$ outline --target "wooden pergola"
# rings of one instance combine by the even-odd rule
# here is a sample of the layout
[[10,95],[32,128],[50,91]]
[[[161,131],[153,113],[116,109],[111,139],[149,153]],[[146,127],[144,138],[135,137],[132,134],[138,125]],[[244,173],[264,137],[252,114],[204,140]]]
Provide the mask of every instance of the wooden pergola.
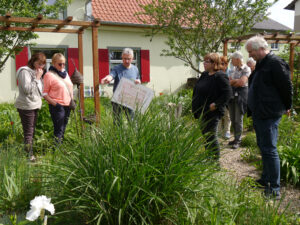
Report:
[[[0,22],[4,22],[2,26],[0,26],[0,30],[15,31],[40,32],[47,32],[77,34],[78,36],[78,56],[79,66],[78,70],[83,76],[83,36],[84,30],[91,27],[92,31],[92,43],[93,65],[93,77],[94,99],[95,104],[94,105],[96,116],[96,121],[99,122],[100,118],[100,109],[99,86],[99,75],[98,52],[98,27],[100,26],[100,22],[96,20],[92,22],[86,21],[73,21],[73,17],[69,16],[65,20],[49,19],[44,18],[40,13],[36,18],[20,17],[12,17],[10,13],[8,13],[4,16],[0,16]],[[84,84],[80,84],[80,104],[82,119],[84,115]],[[16,26],[21,23],[24,26]]]
[[224,45],[223,50],[223,55],[227,55],[228,53],[228,43],[241,43],[245,42],[250,38],[256,35],[259,35],[263,37],[268,43],[272,43],[289,44],[290,46],[290,51],[289,62],[291,73],[291,79],[293,79],[294,63],[295,46],[300,46],[300,35],[292,34],[294,33],[288,34],[281,34],[277,33],[273,34],[262,34],[258,33],[260,34],[251,34],[234,38],[229,38],[223,41]]

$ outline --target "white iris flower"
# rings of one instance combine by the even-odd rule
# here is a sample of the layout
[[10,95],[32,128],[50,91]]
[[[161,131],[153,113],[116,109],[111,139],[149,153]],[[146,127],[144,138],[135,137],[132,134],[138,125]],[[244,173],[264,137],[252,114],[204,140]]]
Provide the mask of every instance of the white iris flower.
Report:
[[54,205],[51,202],[51,198],[47,198],[47,197],[43,195],[41,196],[37,196],[32,200],[30,201],[31,209],[27,212],[26,217],[26,219],[30,221],[35,221],[41,214],[41,216],[43,220],[45,210],[47,210],[53,215],[55,211]]

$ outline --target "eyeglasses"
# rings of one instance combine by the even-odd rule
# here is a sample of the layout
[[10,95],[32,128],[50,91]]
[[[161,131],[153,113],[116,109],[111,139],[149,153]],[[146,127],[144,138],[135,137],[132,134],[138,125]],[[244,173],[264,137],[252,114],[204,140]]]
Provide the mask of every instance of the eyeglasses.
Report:
[[60,66],[65,66],[65,63],[58,63],[59,66],[62,67]]
[[209,60],[205,60],[204,63],[213,63],[213,62]]

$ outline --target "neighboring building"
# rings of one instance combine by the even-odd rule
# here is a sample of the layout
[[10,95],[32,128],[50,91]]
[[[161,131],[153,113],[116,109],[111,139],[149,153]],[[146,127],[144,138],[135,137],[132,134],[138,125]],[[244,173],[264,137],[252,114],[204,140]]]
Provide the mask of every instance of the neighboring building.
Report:
[[294,29],[296,32],[300,32],[300,1],[298,0],[293,0],[289,5],[285,7],[285,9],[292,10],[296,11],[295,12],[294,23]]
[[[101,24],[98,30],[99,75],[100,79],[109,73],[110,69],[115,65],[121,63],[121,52],[124,47],[130,47],[134,49],[135,53],[135,63],[140,70],[143,84],[154,90],[156,94],[163,92],[165,93],[176,90],[186,83],[188,77],[193,77],[197,74],[189,67],[184,66],[184,62],[172,57],[166,57],[160,56],[161,50],[167,47],[165,43],[166,39],[164,35],[158,34],[150,41],[150,37],[145,37],[145,30],[150,29],[150,25],[144,25],[135,17],[135,13],[140,10],[136,0],[92,0],[88,1],[74,0],[68,8],[61,16],[73,16],[73,20],[76,21],[99,19]],[[67,57],[67,67],[71,75],[74,68],[72,64],[72,58],[76,63],[78,60],[78,53],[77,48],[78,42],[76,34],[53,33],[42,33],[41,31],[34,47],[26,48],[14,59],[9,59],[3,71],[0,75],[0,102],[10,102],[14,101],[18,90],[16,80],[16,69],[26,64],[32,53],[39,51],[45,52],[49,67],[53,53],[61,52]],[[90,95],[93,84],[93,68],[92,47],[91,43],[92,39],[92,34],[91,29],[85,29],[83,36],[83,44],[84,84],[86,87],[86,96]],[[280,24],[272,23],[272,27],[268,22],[265,27],[258,24],[256,29],[260,32],[269,29],[269,32],[280,31],[286,30]],[[112,86],[100,86],[101,91],[107,95],[111,95],[112,91]],[[151,0],[143,0],[144,4]],[[277,48],[276,43],[274,48]]]

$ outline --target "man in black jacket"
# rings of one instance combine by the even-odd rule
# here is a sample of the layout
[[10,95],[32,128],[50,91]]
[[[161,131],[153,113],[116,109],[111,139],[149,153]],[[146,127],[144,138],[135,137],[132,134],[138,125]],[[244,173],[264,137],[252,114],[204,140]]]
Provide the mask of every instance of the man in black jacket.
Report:
[[257,62],[256,66],[249,79],[248,106],[250,113],[252,114],[253,124],[256,134],[257,144],[261,151],[263,166],[263,170],[261,178],[258,181],[259,184],[265,187],[265,195],[268,197],[280,198],[280,160],[278,154],[276,144],[277,146],[278,127],[282,114],[289,113],[292,103],[292,83],[291,83],[289,66],[285,61],[268,50],[268,45],[264,38],[257,36],[248,39],[245,45],[250,57],[254,58]]

